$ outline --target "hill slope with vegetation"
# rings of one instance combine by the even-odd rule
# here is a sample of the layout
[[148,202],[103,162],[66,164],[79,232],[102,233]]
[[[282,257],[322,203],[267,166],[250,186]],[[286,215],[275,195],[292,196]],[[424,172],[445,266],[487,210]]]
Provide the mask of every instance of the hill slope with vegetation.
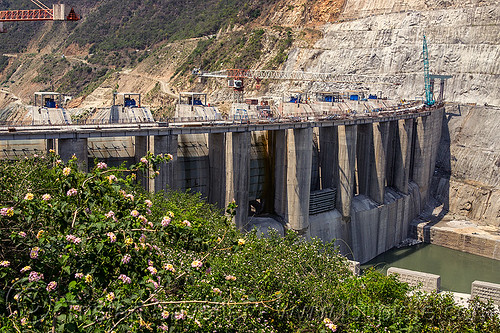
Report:
[[[173,101],[167,98],[171,93],[190,85],[190,71],[195,67],[211,70],[238,67],[278,68],[286,61],[288,52],[293,45],[298,43],[309,44],[321,34],[313,28],[315,22],[333,20],[339,13],[345,0],[297,1],[289,2],[282,0],[234,0],[216,1],[142,0],[128,1],[108,0],[104,1],[85,0],[77,2],[65,2],[72,7],[83,17],[79,22],[11,22],[4,24],[8,32],[2,35],[3,41],[0,46],[0,81],[3,87],[26,104],[30,102],[34,91],[54,90],[77,97],[85,98],[98,87],[122,88],[125,84],[119,81],[133,82],[129,86],[138,85],[145,80],[144,73],[152,74],[154,80],[141,85],[149,88],[160,80],[160,84],[171,81],[172,90],[138,91],[151,96],[146,100],[150,105],[159,106]],[[28,0],[11,0],[2,9],[27,9],[37,7]],[[142,80],[123,74],[131,70],[140,75]],[[190,40],[199,40],[193,49]],[[176,53],[169,53],[168,49],[175,49]],[[147,59],[147,65],[138,70]],[[50,7],[52,1],[44,1]],[[151,66],[159,69],[151,72]]]

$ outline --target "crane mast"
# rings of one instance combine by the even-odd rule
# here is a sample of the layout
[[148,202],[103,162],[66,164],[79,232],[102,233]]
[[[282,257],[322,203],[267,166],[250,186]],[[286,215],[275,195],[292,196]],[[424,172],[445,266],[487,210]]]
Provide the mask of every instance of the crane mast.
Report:
[[425,96],[425,104],[431,106],[435,103],[431,87],[429,68],[429,64],[428,51],[426,39],[426,37],[424,34],[423,39],[423,52],[424,70],[424,74]]

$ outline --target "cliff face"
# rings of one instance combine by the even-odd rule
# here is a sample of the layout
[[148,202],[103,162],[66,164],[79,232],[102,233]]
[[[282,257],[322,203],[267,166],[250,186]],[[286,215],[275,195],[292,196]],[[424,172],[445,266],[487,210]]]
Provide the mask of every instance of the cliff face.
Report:
[[[390,97],[413,98],[423,95],[423,77],[422,36],[426,33],[428,41],[431,73],[453,75],[446,88],[445,95],[447,100],[456,102],[500,105],[500,63],[498,59],[500,55],[500,4],[496,1],[412,1],[380,0],[376,1],[348,0],[339,19],[343,22],[324,25],[324,37],[312,47],[297,48],[293,50],[286,65],[286,69],[344,73],[373,74],[379,76],[384,83],[371,89],[383,91]],[[325,86],[317,88],[330,90],[338,88],[334,86]]]
[[456,219],[469,219],[477,222],[481,225],[488,225],[500,227],[500,135],[498,131],[498,125],[500,121],[500,108],[494,107],[459,105],[448,106],[444,122],[440,148],[436,165],[436,172],[433,184],[433,195],[440,201],[450,217]]

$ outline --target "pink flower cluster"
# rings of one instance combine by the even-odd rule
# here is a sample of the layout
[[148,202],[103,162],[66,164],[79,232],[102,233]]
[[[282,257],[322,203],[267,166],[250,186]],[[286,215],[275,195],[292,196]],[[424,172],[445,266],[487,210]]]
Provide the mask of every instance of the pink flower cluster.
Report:
[[148,162],[147,158],[144,157],[143,156],[140,160],[141,163],[148,164]]
[[39,247],[35,247],[31,249],[30,254],[30,258],[35,259],[39,258],[38,257],[38,254],[40,250],[40,248]]
[[191,227],[191,224],[188,220],[184,220],[182,223],[183,225],[187,227]]
[[41,280],[43,280],[44,276],[42,273],[34,272],[36,271],[31,271],[29,275],[29,282],[33,282]]
[[72,188],[67,191],[67,196],[74,196],[79,192],[74,188]]
[[49,292],[55,290],[57,287],[57,282],[53,281],[52,281],[50,282],[49,282],[46,288],[47,291]]
[[120,274],[118,278],[120,280],[124,283],[129,284],[132,282],[130,277],[129,277],[124,274]]
[[231,275],[227,275],[226,277],[225,275],[225,279],[228,281],[232,281],[236,280],[236,277]]
[[25,236],[26,238],[26,233],[22,231],[18,233],[19,236],[24,238]]
[[123,264],[127,264],[131,259],[131,258],[130,254],[125,254],[122,259],[121,261]]
[[76,311],[77,312],[81,312],[81,305],[70,305],[70,310]]
[[5,216],[7,216],[12,217],[14,213],[14,208],[12,207],[6,208],[8,207],[3,207],[5,208],[0,209],[0,215]]
[[202,262],[198,260],[195,260],[191,263],[191,267],[196,268],[198,268],[202,266],[203,264]]
[[104,215],[106,216],[104,217],[109,218],[113,218],[113,220],[117,221],[116,216],[115,218],[115,213],[112,211],[110,211]]
[[151,208],[153,204],[151,200],[146,199],[145,202],[145,203],[147,206],[147,207]]
[[1,261],[0,263],[0,267],[8,267],[10,264],[10,262],[8,261]]
[[168,217],[167,216],[163,217],[163,218],[161,222],[161,225],[164,226],[164,227],[169,225],[171,221],[172,220]]
[[338,327],[334,324],[333,323],[329,318],[325,318],[323,321],[323,322],[327,328],[331,330],[332,332],[336,332],[337,328]]
[[103,162],[99,162],[97,165],[97,168],[101,170],[105,170],[107,168],[107,164]]
[[75,244],[77,244],[81,243],[81,238],[75,236],[71,234],[66,236],[66,240]]
[[110,238],[110,242],[112,243],[116,242],[116,238],[117,239],[115,234],[112,232],[108,232],[106,235]]
[[174,317],[176,318],[174,319],[181,320],[186,319],[187,315],[187,312],[184,310],[179,311],[181,312],[175,312]]
[[84,274],[82,273],[75,273],[75,278],[80,279],[84,277]]
[[168,271],[175,272],[175,269],[172,264],[164,264],[163,268],[167,270]]
[[137,217],[139,216],[139,212],[136,210],[132,210],[130,214],[132,215],[130,216]]
[[47,201],[49,201],[51,199],[51,195],[49,194],[46,194],[42,195],[42,200]]
[[117,177],[114,175],[110,175],[106,177],[110,184],[111,184],[116,181],[117,181]]
[[150,266],[146,269],[151,273],[149,274],[156,275],[157,273],[156,267],[155,269],[153,266]]

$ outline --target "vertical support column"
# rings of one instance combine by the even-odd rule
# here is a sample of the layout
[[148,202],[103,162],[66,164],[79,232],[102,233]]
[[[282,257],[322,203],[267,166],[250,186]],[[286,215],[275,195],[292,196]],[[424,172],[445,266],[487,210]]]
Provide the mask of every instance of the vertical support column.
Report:
[[58,153],[61,157],[61,159],[65,162],[69,161],[74,154],[76,156],[78,168],[82,171],[87,172],[88,170],[88,151],[87,138],[74,138],[70,139],[58,139]]
[[414,123],[414,119],[406,119],[404,120],[399,120],[396,136],[394,151],[393,185],[396,189],[404,194],[408,194],[408,188],[410,169],[410,163],[412,147],[412,139]]
[[357,125],[346,125],[344,126],[339,126],[338,131],[339,140],[338,145],[338,153],[339,167],[337,177],[339,186],[337,194],[337,206],[345,221],[349,222],[350,218],[352,202],[354,191],[355,165],[356,161]]
[[[135,136],[134,154],[135,162],[138,163],[142,157],[146,156],[149,150],[149,137],[145,136]],[[150,185],[149,170],[145,170],[144,172],[138,172],[137,180],[146,191],[151,191]]]
[[226,142],[225,133],[209,133],[208,136],[209,162],[209,192],[208,199],[211,204],[213,204],[222,209],[225,207],[225,192],[226,186],[225,182],[226,172],[225,158],[226,154]]
[[440,91],[438,100],[439,102],[443,102],[444,100],[445,81],[445,79],[441,79],[440,82]]
[[369,196],[370,194],[370,184],[371,168],[373,168],[373,158],[374,160],[373,151],[373,127],[371,123],[367,124],[357,125],[357,137],[356,152],[357,176],[358,193]]
[[430,173],[429,167],[431,159],[431,142],[432,118],[428,116],[417,119],[415,129],[415,141],[413,167],[413,179],[418,186],[421,194],[422,204],[425,205],[427,198],[430,176],[429,171]]
[[174,157],[170,162],[160,165],[159,173],[154,180],[154,188],[155,192],[165,190],[167,186],[171,189],[177,189],[177,185],[175,181],[175,171],[177,167],[178,161],[178,156],[177,152],[178,146],[178,134],[170,134],[168,135],[160,135],[154,136],[154,149],[153,153],[156,155],[163,154],[170,154]]
[[270,136],[272,139],[272,171],[274,174],[274,210],[277,215],[285,218],[287,213],[287,147],[287,130],[275,130],[270,132]]
[[55,139],[46,139],[46,152],[49,153],[51,149],[55,151]]
[[320,171],[321,189],[332,188],[336,187],[334,174],[338,168],[338,154],[337,150],[338,134],[336,125],[331,127],[323,127],[319,128],[319,145],[320,153],[319,157],[320,161]]
[[389,122],[379,122],[371,124],[373,128],[373,142],[371,156],[373,156],[372,163],[370,170],[370,175],[369,196],[376,202],[380,204],[384,204],[384,200],[386,181],[386,168],[387,152],[389,132]]
[[313,129],[310,127],[301,129],[293,129],[288,131],[287,178],[287,219],[288,227],[303,235],[307,234],[309,230],[309,211],[312,165]]
[[230,202],[234,200],[237,206],[235,220],[236,227],[243,230],[247,225],[249,206],[249,182],[250,160],[251,137],[250,132],[234,132],[227,135],[226,140],[227,145],[226,154],[226,203]]

